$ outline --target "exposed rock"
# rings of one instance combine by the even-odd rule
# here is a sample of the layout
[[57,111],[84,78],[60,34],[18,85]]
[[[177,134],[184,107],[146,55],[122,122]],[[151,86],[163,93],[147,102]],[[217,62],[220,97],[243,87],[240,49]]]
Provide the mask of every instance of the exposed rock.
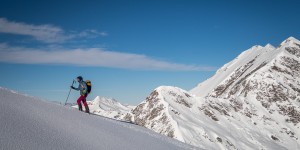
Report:
[[271,135],[271,138],[276,141],[279,141],[279,139],[273,135]]

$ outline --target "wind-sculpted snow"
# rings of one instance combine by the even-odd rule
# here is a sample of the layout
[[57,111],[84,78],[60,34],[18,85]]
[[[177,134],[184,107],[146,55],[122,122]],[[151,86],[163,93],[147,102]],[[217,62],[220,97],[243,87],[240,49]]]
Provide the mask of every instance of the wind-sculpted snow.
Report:
[[0,150],[17,150],[21,149],[28,150],[51,150],[55,149],[74,150],[128,150],[150,150],[157,149],[165,150],[197,149],[193,147],[167,137],[155,133],[147,129],[131,124],[84,113],[80,112],[73,108],[39,100],[38,99],[26,96],[1,88],[0,89]]

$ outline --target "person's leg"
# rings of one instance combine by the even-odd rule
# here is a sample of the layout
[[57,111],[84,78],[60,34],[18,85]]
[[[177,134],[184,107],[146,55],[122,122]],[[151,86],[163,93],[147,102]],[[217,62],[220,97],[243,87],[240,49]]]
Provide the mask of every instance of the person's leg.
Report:
[[86,113],[90,113],[89,108],[86,102],[86,99],[87,95],[86,95],[83,100],[82,100],[85,107]]
[[77,101],[78,107],[80,112],[81,110],[82,112],[82,106],[81,101],[84,101],[82,100],[86,98],[84,96],[80,96]]

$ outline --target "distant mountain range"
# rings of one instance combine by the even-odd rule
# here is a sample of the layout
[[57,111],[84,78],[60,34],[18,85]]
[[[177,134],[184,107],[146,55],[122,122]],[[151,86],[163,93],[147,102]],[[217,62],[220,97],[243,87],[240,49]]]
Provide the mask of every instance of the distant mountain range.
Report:
[[214,76],[205,81],[190,91],[186,91],[177,87],[163,86],[156,88],[145,100],[135,107],[131,106],[125,106],[113,100],[98,97],[93,101],[89,102],[92,112],[112,118],[131,121],[139,125],[150,129],[154,131],[181,141],[204,149],[239,149],[243,150],[256,149],[270,150],[277,149],[288,149],[293,150],[300,149],[300,53],[300,41],[291,37],[282,42],[277,48],[269,44],[262,46],[256,45],[240,54],[237,58],[221,67]]

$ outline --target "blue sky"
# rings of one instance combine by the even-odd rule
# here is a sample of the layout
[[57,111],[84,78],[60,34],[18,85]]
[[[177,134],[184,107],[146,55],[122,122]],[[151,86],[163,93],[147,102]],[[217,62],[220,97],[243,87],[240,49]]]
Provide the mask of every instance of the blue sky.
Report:
[[[21,1],[1,0],[0,5],[0,86],[15,90],[45,99],[55,101],[64,101],[67,95],[69,85],[76,76],[81,75],[86,79],[92,80],[94,90],[88,99],[92,99],[97,95],[115,98],[123,103],[137,104],[146,98],[153,89],[161,85],[177,86],[189,90],[201,82],[213,75],[217,68],[232,60],[243,51],[255,45],[265,45],[269,42],[276,47],[285,39],[291,36],[300,39],[300,15],[299,2],[290,0],[285,1],[267,0],[260,1],[256,0],[248,1],[231,0],[227,1],[196,1],[170,0],[150,1],[142,0],[82,1],[58,1],[54,0],[48,1]],[[72,92],[70,101],[74,102],[79,93]]]

